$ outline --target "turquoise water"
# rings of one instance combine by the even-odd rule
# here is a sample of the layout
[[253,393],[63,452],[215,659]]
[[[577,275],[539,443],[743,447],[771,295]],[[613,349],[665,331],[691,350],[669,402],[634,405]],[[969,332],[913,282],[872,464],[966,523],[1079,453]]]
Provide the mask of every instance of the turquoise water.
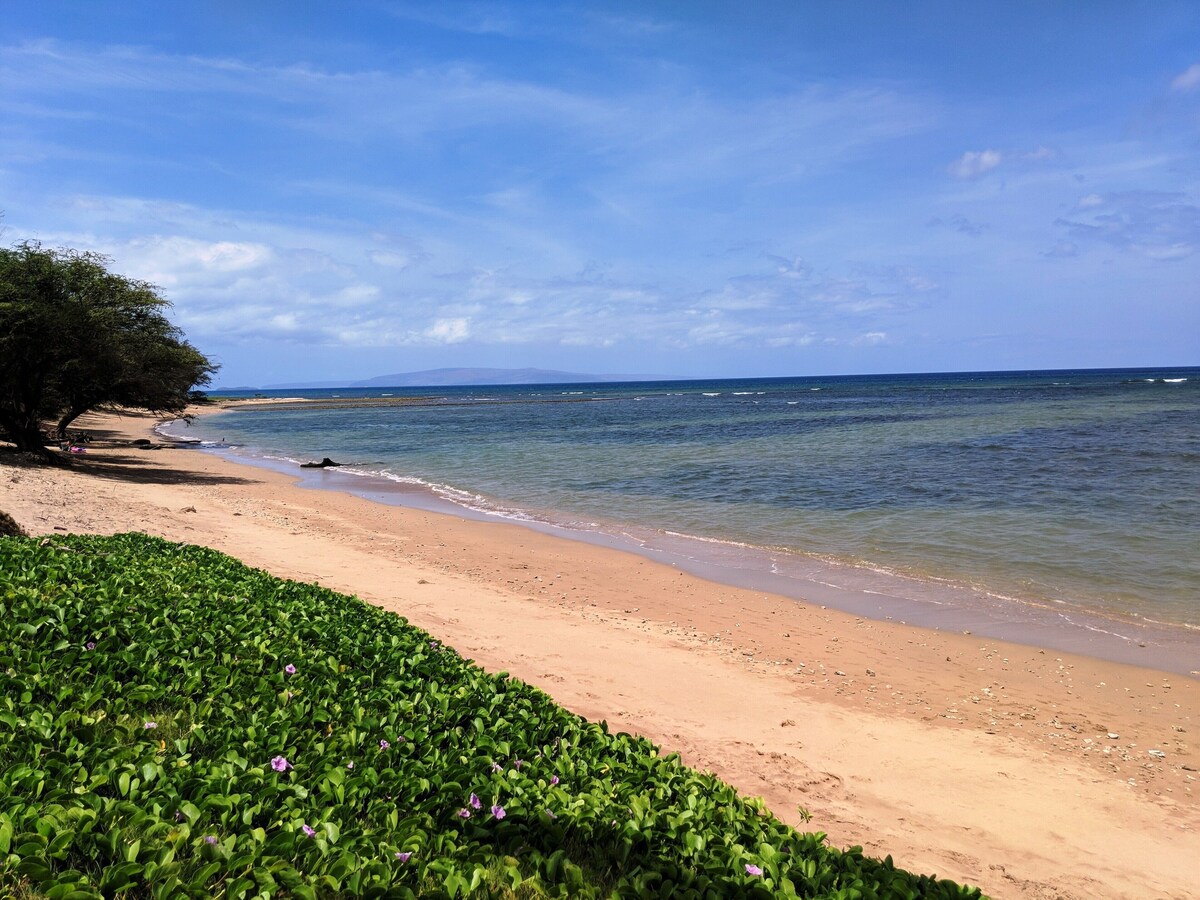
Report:
[[290,391],[286,395],[313,397],[420,397],[425,405],[334,409],[308,408],[233,411],[198,421],[181,435],[240,447],[243,454],[294,461],[331,456],[352,465],[353,472],[417,486],[466,507],[598,533],[702,538],[724,554],[740,547],[772,569],[823,561],[928,584],[971,588],[990,597],[1200,627],[1200,368],[764,379],[515,387]]

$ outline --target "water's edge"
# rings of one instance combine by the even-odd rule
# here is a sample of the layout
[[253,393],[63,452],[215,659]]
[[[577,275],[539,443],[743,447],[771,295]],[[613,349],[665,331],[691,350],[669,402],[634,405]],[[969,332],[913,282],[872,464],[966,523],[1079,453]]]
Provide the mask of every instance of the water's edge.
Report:
[[[293,477],[301,488],[338,491],[370,501],[484,522],[503,522],[563,538],[641,555],[701,578],[733,587],[762,591],[880,621],[892,621],[941,632],[962,633],[1193,677],[1200,677],[1200,629],[1101,615],[1086,610],[1038,605],[962,585],[926,582],[909,577],[812,557],[646,529],[601,529],[514,516],[458,504],[423,485],[402,483],[376,475],[336,469],[298,469],[294,462],[254,455],[252,448],[199,444],[172,429],[178,422],[167,422],[155,429],[163,438],[216,455],[232,463],[271,470]],[[219,409],[203,415],[220,415]]]

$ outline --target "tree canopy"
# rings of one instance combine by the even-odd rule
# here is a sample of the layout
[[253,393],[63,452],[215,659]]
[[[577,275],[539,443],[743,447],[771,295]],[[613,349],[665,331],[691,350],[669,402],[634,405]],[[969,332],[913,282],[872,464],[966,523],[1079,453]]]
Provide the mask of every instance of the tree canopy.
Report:
[[185,339],[182,332],[163,315],[169,304],[154,286],[110,272],[106,256],[68,249],[50,250],[33,241],[0,250],[0,431],[20,449],[44,452],[43,423],[54,422],[60,437],[78,416],[90,410],[120,406],[166,413],[183,412],[195,387],[208,384],[217,367]]

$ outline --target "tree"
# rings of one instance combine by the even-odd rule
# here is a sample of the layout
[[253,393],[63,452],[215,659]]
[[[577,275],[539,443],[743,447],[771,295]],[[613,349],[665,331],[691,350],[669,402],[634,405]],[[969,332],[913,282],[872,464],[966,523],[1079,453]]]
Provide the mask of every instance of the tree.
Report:
[[163,316],[169,304],[152,285],[109,272],[105,256],[66,249],[49,251],[33,241],[0,250],[0,429],[19,449],[45,453],[42,423],[53,420],[61,437],[78,416],[90,410],[118,407],[140,408],[164,414],[183,412],[195,387],[208,384],[218,367],[184,339],[182,332]]

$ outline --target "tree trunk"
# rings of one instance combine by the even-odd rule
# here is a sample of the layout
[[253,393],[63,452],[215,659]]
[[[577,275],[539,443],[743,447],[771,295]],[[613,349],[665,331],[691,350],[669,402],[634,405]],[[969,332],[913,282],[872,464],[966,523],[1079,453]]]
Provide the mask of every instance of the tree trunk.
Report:
[[57,425],[57,436],[60,441],[67,440],[67,428],[74,420],[87,411],[87,408],[78,409],[72,408],[66,412]]
[[18,450],[35,453],[51,459],[53,455],[47,448],[44,434],[41,429],[40,421],[26,417],[0,413],[0,427],[6,438],[16,445]]

